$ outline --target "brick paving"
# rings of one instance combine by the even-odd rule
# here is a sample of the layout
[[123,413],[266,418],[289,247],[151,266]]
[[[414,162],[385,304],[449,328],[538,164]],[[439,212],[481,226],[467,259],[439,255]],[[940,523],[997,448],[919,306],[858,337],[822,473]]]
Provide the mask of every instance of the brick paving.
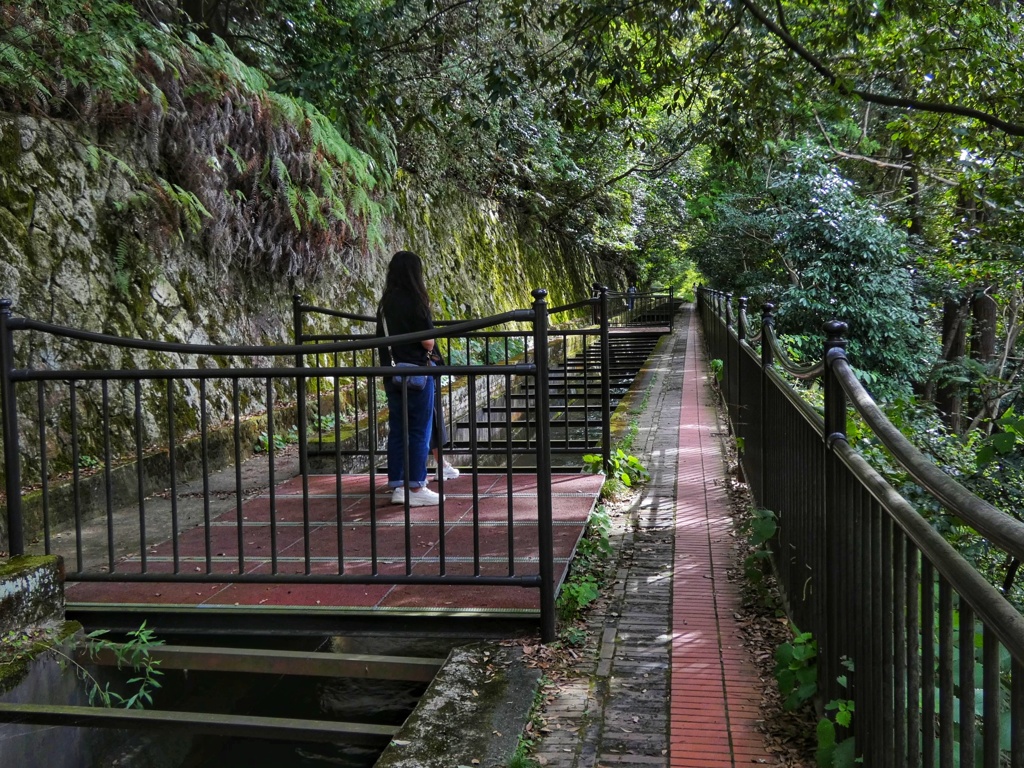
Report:
[[612,588],[601,609],[592,612],[589,629],[598,642],[578,663],[579,676],[559,687],[542,712],[545,725],[534,756],[547,768],[609,768],[658,766],[662,768],[731,768],[772,763],[758,728],[761,685],[755,668],[742,647],[734,618],[740,599],[738,588],[726,579],[726,570],[732,563],[732,538],[721,435],[724,430],[713,399],[695,317],[685,309],[673,335],[666,337],[647,363],[638,386],[647,400],[631,452],[643,458],[652,475],[628,520],[620,522],[613,534],[617,555]]

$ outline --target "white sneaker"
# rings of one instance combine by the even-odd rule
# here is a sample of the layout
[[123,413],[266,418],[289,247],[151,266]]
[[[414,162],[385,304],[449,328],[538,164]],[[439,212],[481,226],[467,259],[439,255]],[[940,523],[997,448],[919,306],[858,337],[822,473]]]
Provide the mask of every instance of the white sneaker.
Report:
[[457,479],[460,475],[460,471],[445,460],[442,468],[438,468],[436,475],[436,479],[440,480],[443,476],[443,480],[452,480]]
[[[410,489],[409,498],[409,503],[410,507],[419,507],[434,506],[438,505],[441,498],[437,493],[424,486],[419,489]],[[405,488],[399,487],[393,490],[391,500],[391,504],[404,505],[405,501]]]

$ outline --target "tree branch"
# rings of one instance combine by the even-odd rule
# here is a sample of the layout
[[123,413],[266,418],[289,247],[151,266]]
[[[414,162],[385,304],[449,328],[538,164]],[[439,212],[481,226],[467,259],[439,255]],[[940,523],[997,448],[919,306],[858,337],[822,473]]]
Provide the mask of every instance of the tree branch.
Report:
[[959,185],[958,181],[942,177],[926,169],[905,163],[895,163],[868,156],[848,152],[836,148],[816,113],[814,114],[815,120],[824,139],[835,156],[840,158],[865,162],[880,167],[909,172],[915,170],[924,176],[948,186],[955,187]]
[[774,35],[781,40],[786,47],[806,62],[819,74],[844,95],[855,96],[866,102],[941,114],[950,114],[970,118],[1010,135],[1024,138],[1024,125],[1009,122],[983,111],[957,105],[922,101],[915,99],[891,96],[853,87],[846,83],[786,31],[765,14],[766,13],[751,0],[740,0],[741,4],[745,7]]

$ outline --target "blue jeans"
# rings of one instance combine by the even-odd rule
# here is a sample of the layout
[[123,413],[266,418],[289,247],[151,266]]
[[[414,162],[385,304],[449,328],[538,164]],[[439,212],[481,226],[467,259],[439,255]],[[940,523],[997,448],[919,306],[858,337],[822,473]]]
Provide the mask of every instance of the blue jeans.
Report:
[[[424,390],[407,390],[408,416],[408,440],[406,440],[403,419],[403,389],[389,384],[386,389],[389,412],[389,432],[387,449],[388,461],[388,487],[393,488],[403,487],[407,479],[409,488],[418,488],[427,485],[427,462],[434,407],[434,378],[428,376]],[[408,443],[409,471],[405,473],[405,453]]]

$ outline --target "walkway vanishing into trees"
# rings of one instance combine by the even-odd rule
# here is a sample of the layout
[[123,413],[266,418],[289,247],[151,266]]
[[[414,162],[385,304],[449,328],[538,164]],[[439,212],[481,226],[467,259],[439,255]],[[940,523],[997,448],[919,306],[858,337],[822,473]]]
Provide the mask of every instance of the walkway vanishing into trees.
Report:
[[[957,555],[930,526],[846,445],[843,392],[897,457],[922,474],[920,479],[992,544],[1021,556],[1019,524],[961,495],[946,481],[937,480],[888,428],[846,369],[840,323],[832,326],[827,367],[793,369],[792,374],[809,378],[826,372],[826,421],[794,393],[771,357],[779,353],[766,315],[757,352],[748,339],[747,318],[727,297],[704,292],[698,305],[712,360],[720,361],[731,427],[720,420],[697,325],[691,315],[656,348],[622,407],[637,409],[637,398],[651,400],[637,424],[653,476],[639,503],[631,560],[621,563],[608,610],[593,619],[599,646],[583,688],[564,690],[551,713],[560,735],[540,741],[546,765],[580,768],[585,765],[737,766],[772,760],[758,727],[761,685],[737,623],[738,588],[725,574],[737,565],[734,543],[738,534],[728,508],[721,444],[729,428],[741,442],[743,471],[772,525],[753,531],[779,577],[787,612],[816,642],[817,657],[798,662],[794,671],[810,670],[821,702],[838,699],[857,705],[852,723],[834,722],[835,749],[852,751],[878,766],[941,766],[972,763],[989,768],[1022,767],[1024,623],[1016,610]],[[452,580],[453,598],[474,574]],[[511,376],[484,366],[470,375]],[[307,487],[301,498],[317,496]],[[527,364],[515,372],[530,375]]]

